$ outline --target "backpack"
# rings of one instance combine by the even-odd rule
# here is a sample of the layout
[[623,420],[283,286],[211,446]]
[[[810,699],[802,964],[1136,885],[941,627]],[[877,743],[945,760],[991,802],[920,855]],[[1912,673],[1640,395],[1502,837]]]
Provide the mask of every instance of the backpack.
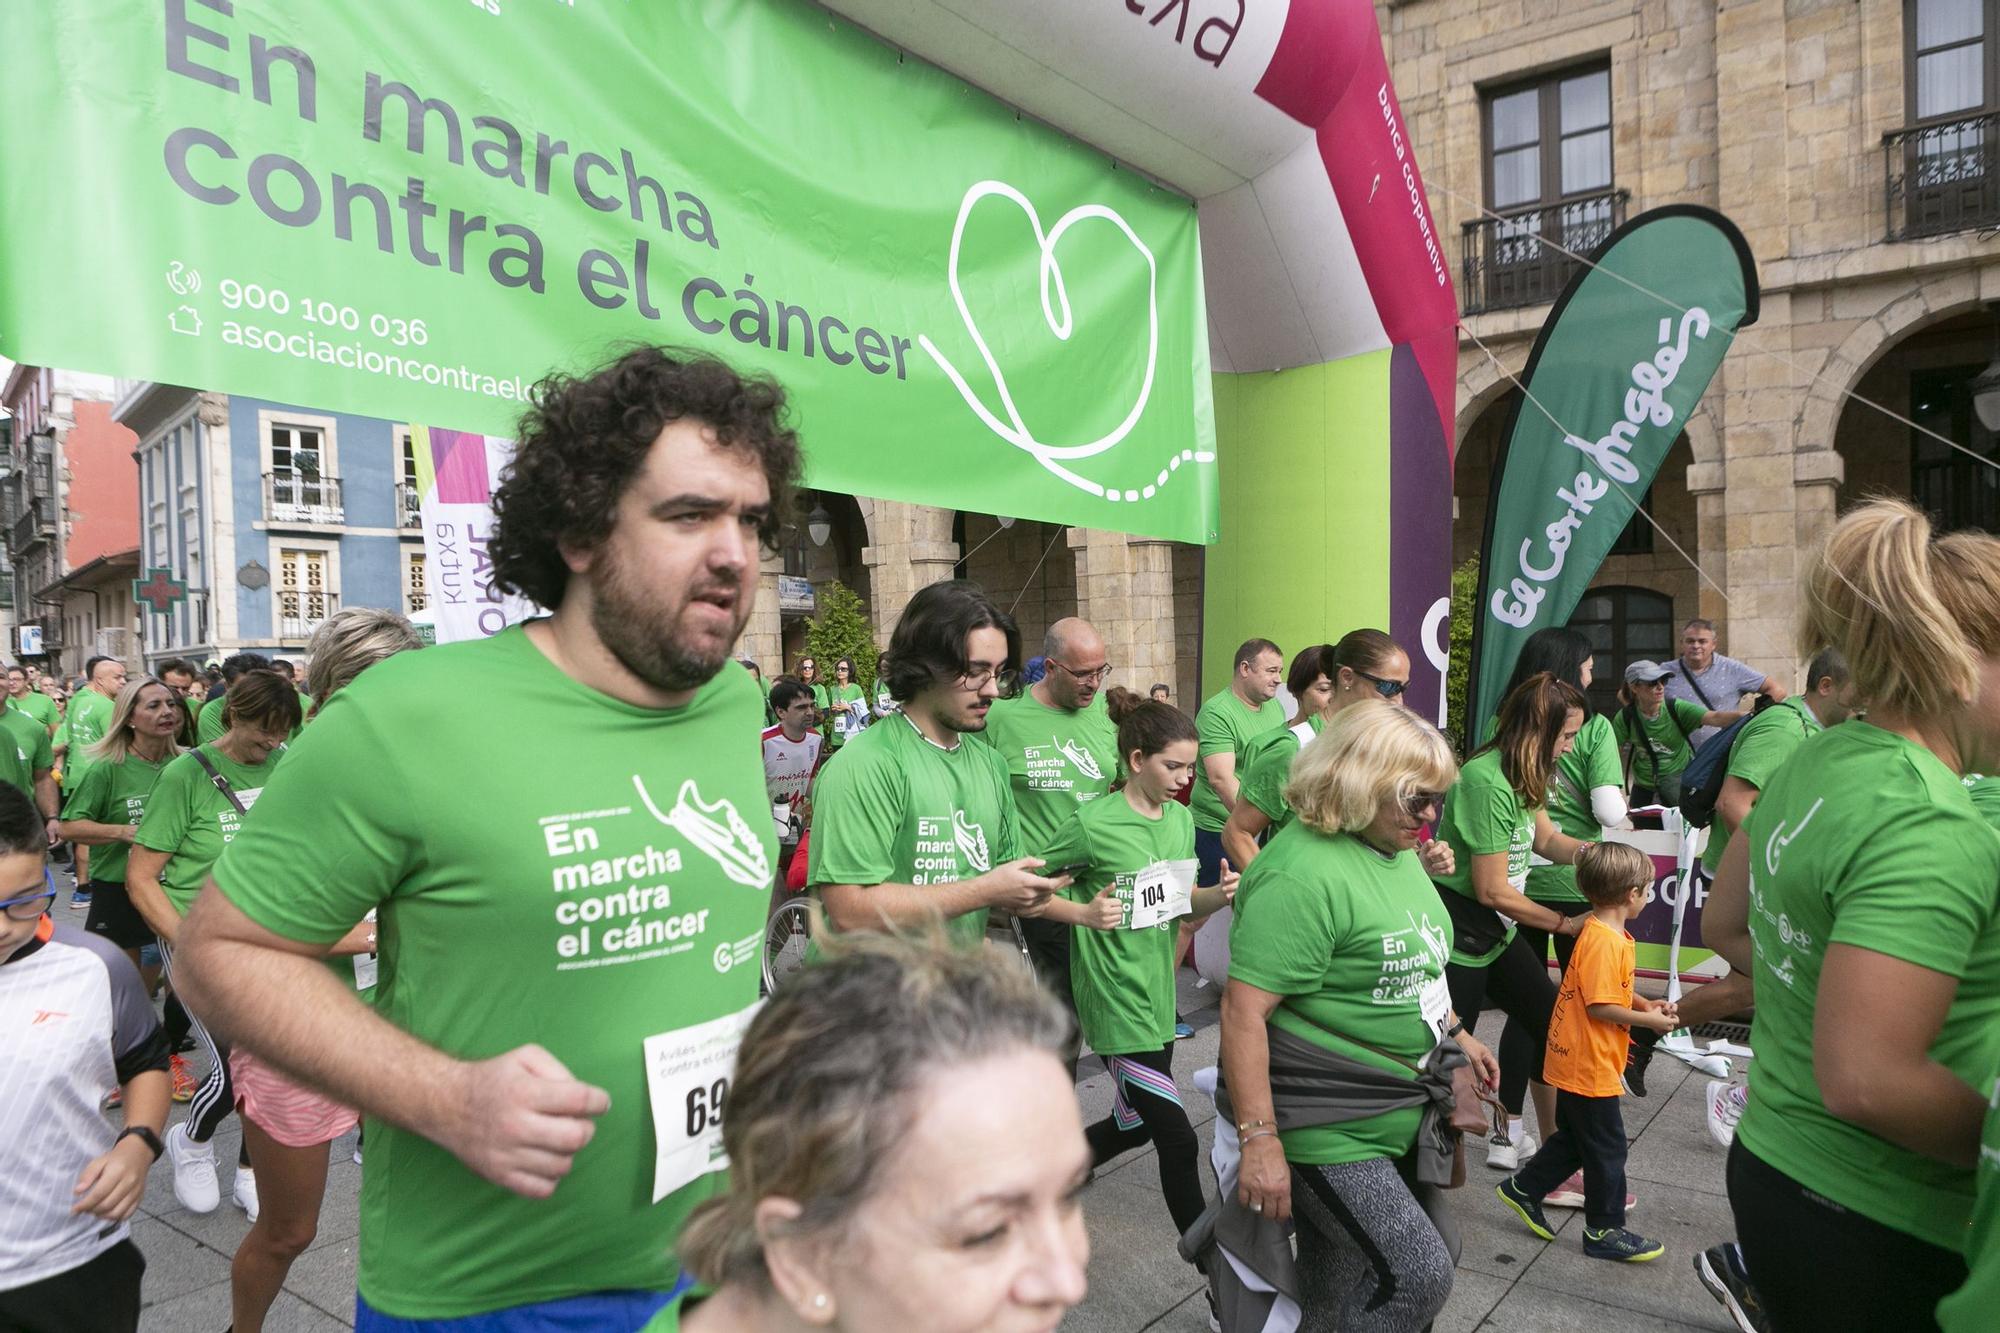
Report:
[[1776,704],[1768,696],[1760,694],[1750,713],[1710,737],[1695,753],[1681,775],[1681,796],[1678,808],[1687,824],[1694,827],[1707,828],[1713,821],[1716,803],[1726,779],[1729,756],[1736,740],[1745,726],[1754,718]]

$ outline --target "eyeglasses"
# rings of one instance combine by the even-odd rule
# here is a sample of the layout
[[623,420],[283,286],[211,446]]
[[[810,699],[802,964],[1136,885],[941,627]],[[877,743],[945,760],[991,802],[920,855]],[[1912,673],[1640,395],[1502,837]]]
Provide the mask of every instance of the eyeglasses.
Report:
[[1394,698],[1404,693],[1408,686],[1408,682],[1382,678],[1356,668],[1348,667],[1353,674],[1371,682],[1376,692],[1384,698]]
[[1000,675],[1003,668],[999,666],[980,664],[962,673],[957,678],[959,687],[969,689],[980,689]]
[[1440,813],[1445,794],[1441,792],[1429,791],[1418,791],[1409,794],[1403,798],[1402,805],[1405,812],[1413,818],[1423,819]]
[[36,920],[53,905],[56,895],[52,872],[45,868],[45,890],[32,895],[0,901],[0,909],[4,909],[8,918],[19,921]]
[[1102,683],[1108,676],[1113,667],[1108,663],[1087,672],[1080,672],[1051,657],[1046,659],[1047,664],[1060,669],[1080,683],[1094,685]]

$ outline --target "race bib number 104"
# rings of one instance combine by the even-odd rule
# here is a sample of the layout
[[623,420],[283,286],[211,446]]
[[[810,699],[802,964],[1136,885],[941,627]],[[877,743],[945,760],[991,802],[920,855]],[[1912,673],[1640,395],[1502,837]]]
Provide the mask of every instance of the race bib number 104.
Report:
[[1195,859],[1154,862],[1139,872],[1135,879],[1126,925],[1131,929],[1150,928],[1191,913],[1191,897],[1198,866]]

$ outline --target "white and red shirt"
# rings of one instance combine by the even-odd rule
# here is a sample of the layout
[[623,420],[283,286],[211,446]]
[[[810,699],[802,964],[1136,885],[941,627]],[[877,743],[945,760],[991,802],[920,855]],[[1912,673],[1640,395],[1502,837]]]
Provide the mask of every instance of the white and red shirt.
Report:
[[821,762],[823,737],[817,731],[808,731],[798,742],[787,738],[781,726],[773,725],[762,732],[762,751],[767,788],[777,837],[781,843],[795,843],[800,830],[792,825],[791,808],[808,795],[812,779]]

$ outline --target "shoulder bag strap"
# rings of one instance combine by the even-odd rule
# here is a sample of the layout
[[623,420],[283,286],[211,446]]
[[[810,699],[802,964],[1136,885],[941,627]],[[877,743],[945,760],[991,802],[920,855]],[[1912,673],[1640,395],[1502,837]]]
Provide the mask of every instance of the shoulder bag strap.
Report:
[[[1657,758],[1635,703],[1629,703],[1625,705],[1628,726],[1633,737],[1632,745],[1634,752],[1643,751],[1648,759],[1653,775],[1652,786],[1657,793],[1659,785]],[[1666,701],[1662,707],[1670,709],[1672,701]]]
[[247,814],[247,809],[238,797],[229,781],[214,765],[208,755],[198,748],[189,752],[208,775],[213,785],[239,814]]
[[1686,668],[1685,660],[1676,663],[1681,667],[1682,675],[1708,711],[1715,711],[1715,707],[1700,685],[1694,674]]

